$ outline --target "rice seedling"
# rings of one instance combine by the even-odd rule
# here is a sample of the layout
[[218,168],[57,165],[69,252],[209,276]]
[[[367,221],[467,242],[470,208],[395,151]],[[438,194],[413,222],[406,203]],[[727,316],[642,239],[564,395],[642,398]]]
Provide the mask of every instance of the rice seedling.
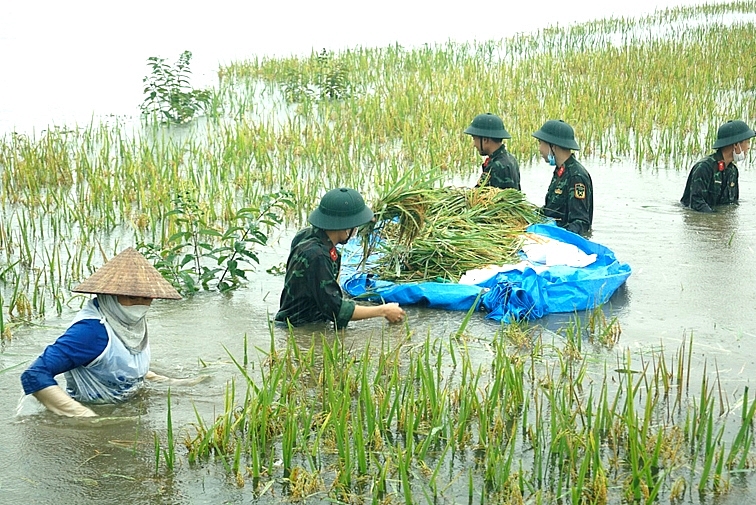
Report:
[[175,444],[173,432],[173,427],[171,411],[171,398],[170,387],[167,394],[167,430],[166,447],[162,449],[159,439],[158,434],[154,432],[155,464],[155,474],[158,475],[160,466],[161,455],[169,472],[173,472],[176,462]]
[[[294,356],[306,356],[292,338],[255,377],[244,371],[248,387],[242,404],[236,407],[232,390],[227,393],[227,406],[212,430],[199,429],[201,435],[188,446],[194,460],[211,450],[219,456],[227,454],[232,475],[240,458],[247,458],[253,479],[273,479],[273,465],[254,464],[280,457],[284,462],[281,472],[298,468],[296,461],[303,456],[316,474],[335,499],[360,495],[365,479],[374,483],[369,493],[374,502],[389,492],[388,478],[394,471],[403,500],[415,502],[421,496],[441,498],[456,487],[453,473],[440,470],[450,451],[454,459],[474,457],[481,463],[470,469],[468,486],[476,500],[494,501],[500,498],[549,501],[550,497],[604,503],[619,499],[648,500],[667,495],[672,499],[686,487],[696,486],[703,493],[726,492],[727,476],[742,461],[748,466],[749,428],[755,410],[745,396],[740,431],[727,451],[724,424],[715,422],[715,402],[707,381],[702,381],[702,398],[684,406],[688,416],[685,430],[676,429],[676,417],[663,416],[662,395],[653,391],[663,383],[652,379],[659,374],[661,354],[636,366],[630,353],[625,353],[614,372],[607,371],[596,394],[593,381],[587,383],[585,355],[580,365],[562,355],[559,347],[542,348],[528,359],[509,353],[504,341],[494,346],[488,373],[472,363],[468,342],[457,352],[461,375],[455,380],[455,370],[433,356],[446,352],[447,346],[429,336],[419,344],[405,349],[401,366],[397,347],[381,344],[375,357],[367,348],[355,360],[338,340],[323,343],[323,363],[318,384],[308,393],[294,377],[313,373],[318,363],[311,359],[297,359],[298,369],[292,368]],[[316,426],[307,445],[296,440],[306,426]],[[687,433],[688,443],[682,443],[682,433]]]

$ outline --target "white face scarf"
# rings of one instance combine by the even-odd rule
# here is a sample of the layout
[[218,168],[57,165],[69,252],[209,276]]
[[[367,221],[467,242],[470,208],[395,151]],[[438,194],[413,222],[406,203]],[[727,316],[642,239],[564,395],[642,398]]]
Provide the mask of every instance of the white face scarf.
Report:
[[99,307],[105,318],[112,328],[115,334],[132,354],[136,354],[144,349],[148,342],[148,338],[145,315],[150,306],[142,305],[123,306],[119,303],[116,295],[110,295],[98,294],[97,298],[99,302]]

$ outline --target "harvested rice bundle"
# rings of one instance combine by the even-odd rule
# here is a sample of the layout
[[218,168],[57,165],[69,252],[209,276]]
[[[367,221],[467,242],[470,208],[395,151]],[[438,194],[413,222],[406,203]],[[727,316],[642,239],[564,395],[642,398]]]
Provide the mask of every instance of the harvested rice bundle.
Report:
[[366,240],[366,257],[373,252],[381,253],[374,273],[384,279],[401,282],[444,279],[455,283],[465,271],[491,264],[503,264],[517,261],[516,254],[522,244],[522,234],[527,226],[543,220],[537,208],[526,200],[519,191],[509,189],[505,190],[490,187],[466,188],[432,187],[432,180],[415,187],[402,180],[395,187],[385,192],[373,206],[377,221],[366,226],[365,234],[373,240]]

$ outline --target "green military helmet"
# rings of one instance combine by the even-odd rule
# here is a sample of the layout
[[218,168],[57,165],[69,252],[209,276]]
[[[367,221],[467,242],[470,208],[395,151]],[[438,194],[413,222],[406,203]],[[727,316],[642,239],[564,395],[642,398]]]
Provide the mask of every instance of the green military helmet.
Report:
[[511,139],[511,136],[504,127],[502,119],[496,115],[489,113],[480,114],[475,117],[468,128],[464,130],[464,133],[473,136],[496,139]]
[[729,146],[756,136],[756,132],[747,125],[744,121],[738,120],[730,120],[719,127],[717,134],[717,139],[712,149],[718,149],[722,147]]
[[574,138],[574,131],[572,127],[562,120],[547,120],[540,129],[533,133],[532,136],[547,143],[566,149],[579,150],[579,146]]
[[313,226],[325,230],[346,230],[358,227],[367,223],[372,219],[374,214],[370,208],[366,206],[362,197],[356,190],[349,188],[337,188],[329,191],[323,196],[317,209],[311,212],[308,220]]

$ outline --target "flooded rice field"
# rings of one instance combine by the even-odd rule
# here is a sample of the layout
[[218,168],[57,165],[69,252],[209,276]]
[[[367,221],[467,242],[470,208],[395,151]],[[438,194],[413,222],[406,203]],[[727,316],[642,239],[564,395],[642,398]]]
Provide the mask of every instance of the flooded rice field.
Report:
[[[686,171],[667,167],[636,168],[634,164],[585,159],[595,184],[594,240],[615,250],[617,258],[632,265],[633,273],[604,309],[620,322],[622,333],[615,351],[593,349],[596,373],[606,365],[616,368],[624,352],[637,358],[662,349],[671,356],[692,336],[691,377],[698,377],[717,368],[717,388],[735,404],[754,373],[756,323],[753,318],[756,234],[751,218],[756,208],[751,189],[756,188],[755,171],[746,165],[741,172],[742,204],[710,215],[692,213],[677,203],[685,183]],[[65,329],[74,312],[69,310],[59,318],[48,318],[43,326],[16,329],[0,355],[0,382],[0,412],[4,412],[0,440],[6,456],[0,460],[0,489],[3,503],[278,503],[283,489],[278,483],[257,499],[250,485],[239,487],[219,462],[190,466],[179,442],[176,471],[171,478],[156,475],[153,433],[166,437],[167,387],[151,386],[135,400],[121,406],[95,408],[106,419],[97,422],[61,419],[26,401],[15,414],[21,394],[19,375],[25,366]],[[227,386],[234,380],[243,395],[242,379],[230,356],[241,361],[246,343],[252,370],[272,344],[284,348],[287,332],[268,323],[277,308],[283,277],[265,273],[265,269],[284,261],[294,229],[288,229],[263,256],[259,270],[246,287],[230,295],[202,294],[177,302],[156,301],[149,315],[154,371],[176,378],[206,377],[199,385],[171,388],[171,418],[177,441],[194,431],[198,415],[207,423],[223,412]],[[420,345],[426,337],[445,339],[459,329],[466,314],[406,306],[412,338],[403,345]],[[378,346],[381,340],[397,343],[404,339],[405,329],[376,320],[353,322],[341,338],[348,352],[359,356],[367,345]],[[474,363],[485,365],[491,358],[491,345],[500,326],[476,312],[467,327],[469,353]],[[547,164],[534,164],[522,167],[523,190],[533,202],[541,201],[551,173]],[[565,340],[564,330],[576,315],[554,314],[532,323],[541,328],[541,338],[561,347]],[[733,480],[731,492],[718,498],[716,503],[733,503],[755,497],[748,478]],[[325,326],[295,330],[294,337],[303,350],[311,347],[313,334],[329,333]],[[457,492],[446,491],[442,503],[466,502],[466,482],[457,482]],[[470,461],[463,458],[448,463],[450,473],[464,472]],[[308,502],[329,502],[325,495],[315,495]]]
[[[496,34],[433,6],[384,4],[372,22],[379,30],[345,24],[332,14],[355,6],[302,4],[289,19],[292,37],[280,37],[276,6],[203,16],[135,1],[113,25],[111,12],[90,10],[79,0],[44,7],[15,3],[0,15],[0,49],[0,68],[18,78],[0,80],[0,118],[1,223],[0,334],[0,503],[144,504],[297,503],[739,503],[756,501],[752,376],[755,367],[756,171],[753,150],[740,167],[740,204],[705,215],[679,205],[691,162],[675,167],[664,159],[696,159],[707,152],[691,152],[723,117],[741,117],[753,127],[754,75],[738,56],[753,46],[754,1],[674,11],[636,23],[626,19],[603,20],[564,30],[564,24],[606,16],[639,15],[666,2],[599,7],[546,1],[539,17],[512,7],[509,32]],[[153,371],[177,380],[149,385],[125,405],[95,406],[97,419],[64,419],[44,410],[33,398],[22,398],[20,374],[67,327],[86,297],[70,294],[70,281],[108,254],[137,240],[166,240],[168,207],[194,187],[198,204],[206,199],[216,226],[227,226],[236,204],[254,205],[272,189],[292,190],[300,219],[328,186],[352,183],[367,195],[407,172],[432,167],[448,185],[472,186],[479,176],[479,161],[457,124],[486,109],[502,109],[513,138],[507,147],[520,156],[522,190],[532,204],[542,205],[553,169],[533,157],[536,143],[529,133],[554,113],[572,121],[585,154],[578,156],[593,178],[595,207],[592,238],[633,268],[630,278],[604,306],[575,314],[553,314],[526,324],[501,325],[479,312],[469,314],[407,305],[407,322],[390,326],[381,319],[357,321],[337,335],[326,324],[287,329],[271,324],[283,285],[281,271],[296,229],[292,224],[270,230],[269,245],[255,248],[260,262],[241,288],[224,293],[203,290],[180,301],[157,300],[148,313]],[[172,56],[186,50],[195,51],[195,86],[218,85],[213,114],[172,127],[136,120],[147,56]],[[168,38],[129,36],[147,8],[185,30]],[[269,55],[306,54],[324,47],[355,50],[271,61]],[[26,300],[29,314],[16,318],[12,301]],[[637,74],[647,77],[636,89],[626,76]],[[707,63],[718,58],[734,64],[718,68]],[[124,39],[129,43],[100,44],[99,39]],[[669,29],[680,30],[680,40],[668,40]],[[690,83],[668,78],[688,73]]]

